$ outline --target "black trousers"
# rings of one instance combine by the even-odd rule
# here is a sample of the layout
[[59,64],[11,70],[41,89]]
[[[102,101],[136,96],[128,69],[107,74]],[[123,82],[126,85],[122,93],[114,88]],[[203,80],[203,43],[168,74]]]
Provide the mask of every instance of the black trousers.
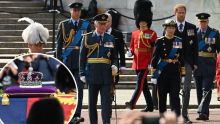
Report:
[[134,108],[139,98],[142,91],[143,91],[143,92],[147,106],[149,109],[153,109],[153,102],[150,91],[149,90],[147,81],[146,77],[148,72],[148,69],[145,69],[141,70],[136,70],[137,78],[137,82],[135,90],[132,97],[130,101],[130,104],[131,102]]
[[159,107],[159,111],[160,113],[164,113],[167,109],[166,107],[167,97],[167,93],[170,93],[170,99],[172,106],[171,105],[171,110],[175,112],[177,115],[178,117],[180,114],[180,100],[179,96],[180,88],[180,73],[173,73],[171,74],[167,73],[163,73],[163,71],[157,81],[158,95]]

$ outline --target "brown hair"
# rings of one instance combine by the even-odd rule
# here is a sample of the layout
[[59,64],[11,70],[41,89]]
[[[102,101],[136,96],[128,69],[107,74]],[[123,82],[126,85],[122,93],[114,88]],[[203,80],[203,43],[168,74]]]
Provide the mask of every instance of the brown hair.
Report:
[[184,8],[186,12],[186,6],[183,4],[177,4],[174,8],[174,12],[177,12],[178,10],[178,8]]

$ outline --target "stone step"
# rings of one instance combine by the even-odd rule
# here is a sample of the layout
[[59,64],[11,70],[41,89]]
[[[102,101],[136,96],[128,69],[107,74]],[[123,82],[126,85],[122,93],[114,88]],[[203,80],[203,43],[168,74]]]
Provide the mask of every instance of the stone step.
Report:
[[43,10],[43,6],[41,7],[0,7],[0,11],[7,12],[16,12],[16,14],[21,13],[31,13],[29,14],[34,13],[32,14],[36,13],[44,11]]
[[[21,18],[1,18],[0,23],[1,24],[8,24],[6,25],[11,24],[30,24],[28,22],[24,21],[19,22],[17,21]],[[53,18],[30,18],[34,21],[40,23],[44,25],[45,24],[53,24]],[[65,19],[62,18],[56,18],[55,24],[58,24]],[[58,27],[59,26],[56,26],[56,30]]]
[[43,7],[44,6],[44,2],[40,2],[26,1],[0,1],[0,7]]
[[[0,30],[23,30],[28,27],[28,24],[0,24]],[[53,30],[53,24],[43,24],[44,26],[45,27],[49,30]],[[55,30],[57,30],[58,26],[58,24],[55,25]]]
[[[18,55],[22,53],[27,53],[29,49],[27,48],[0,48],[0,54],[17,54]],[[44,48],[43,50],[43,54],[44,53],[48,51],[52,51],[52,48]]]
[[[0,41],[11,42],[19,42],[23,41],[23,38],[20,36],[22,35],[18,36],[0,36]],[[52,35],[51,35],[48,40],[48,41],[52,41]],[[55,38],[56,40],[56,36],[55,34]]]
[[[4,13],[0,13],[0,17],[3,18],[17,18],[28,17],[32,19],[33,18],[53,18],[53,14],[51,13],[45,13],[31,14],[14,14]],[[65,17],[60,14],[57,14],[56,12],[55,17],[57,19],[62,19],[60,18],[64,19],[62,20],[69,19]],[[69,17],[70,17],[70,13],[62,13],[65,15]]]
[[[0,30],[0,34],[3,36],[21,36],[23,31],[24,30]],[[51,30],[49,30],[49,34],[52,35],[53,33],[53,31]],[[57,31],[55,31],[55,36],[57,33]]]
[[[27,48],[28,46],[28,44],[22,41],[16,42],[10,42],[4,41],[0,41],[0,48]],[[47,42],[46,46],[45,44],[44,47],[45,48],[52,48],[52,44],[54,43],[51,42]],[[56,41],[55,43],[55,48],[56,46]]]

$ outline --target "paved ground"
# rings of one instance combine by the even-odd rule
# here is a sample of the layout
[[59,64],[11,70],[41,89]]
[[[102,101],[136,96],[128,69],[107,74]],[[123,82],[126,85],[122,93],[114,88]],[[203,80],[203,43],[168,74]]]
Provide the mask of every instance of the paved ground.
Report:
[[[220,124],[220,109],[211,109],[210,112],[210,116],[208,121],[196,121],[195,118],[198,117],[198,114],[197,114],[195,109],[191,109],[193,110],[189,110],[189,116],[192,122],[196,124]],[[118,110],[117,111],[117,123],[119,124],[124,112],[127,110],[123,109],[120,109]],[[89,124],[89,119],[88,112],[87,110],[83,110],[82,112],[82,116],[85,118],[85,122],[81,123],[84,124]],[[158,110],[153,111],[155,112],[146,113],[146,117],[157,116],[159,116],[158,111]],[[115,112],[114,114],[113,112],[113,115],[111,119],[111,124],[116,124]],[[99,120],[99,124],[102,124],[101,114],[101,110],[98,110],[98,114],[99,114],[98,118]],[[137,124],[141,124],[139,120],[138,122],[134,123]],[[135,111],[140,111],[139,109],[137,110],[132,110]]]
[[[196,90],[192,88],[191,93],[190,101],[189,118],[194,122],[192,123],[201,124],[220,124],[220,102],[217,101],[217,96],[216,89],[213,90],[211,103],[210,106],[210,115],[209,121],[196,121],[195,118],[199,115],[195,112],[198,111],[194,108],[198,108],[197,103]],[[121,108],[119,109],[117,109],[117,115],[118,119],[117,120],[118,124],[119,124],[120,120],[121,119],[123,114],[126,110],[123,108],[125,108],[124,103],[127,101],[129,101],[132,95],[134,90],[132,89],[128,89],[130,90],[118,90],[116,91],[117,95],[117,108]],[[82,111],[82,117],[86,118],[85,119],[85,122],[81,124],[89,124],[89,120],[88,109],[87,110],[88,104],[88,90],[86,89],[85,88],[84,93],[83,107],[84,109]],[[134,111],[138,111],[146,105],[145,102],[143,94],[141,94],[136,106],[137,109],[132,110]],[[146,113],[146,116],[159,116],[159,114],[158,110],[154,110],[156,111],[150,113]],[[113,113],[114,112],[112,116],[111,121],[112,124],[116,124],[116,122],[115,113],[113,109]],[[98,110],[99,117],[98,115],[99,120],[99,124],[102,124],[101,113],[101,109]],[[100,108],[100,97],[99,95],[98,104],[98,108]],[[169,105],[169,101],[167,101],[168,106]],[[137,124],[139,123],[141,122],[137,122]]]

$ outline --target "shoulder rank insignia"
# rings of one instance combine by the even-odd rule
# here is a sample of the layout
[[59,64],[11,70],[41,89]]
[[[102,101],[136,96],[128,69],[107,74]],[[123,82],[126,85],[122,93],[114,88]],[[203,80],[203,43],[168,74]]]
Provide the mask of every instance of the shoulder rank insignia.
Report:
[[218,30],[214,28],[211,28],[216,32],[218,32]]
[[181,40],[182,40],[182,38],[175,36],[177,38]]
[[156,39],[161,39],[165,37],[163,36]]

